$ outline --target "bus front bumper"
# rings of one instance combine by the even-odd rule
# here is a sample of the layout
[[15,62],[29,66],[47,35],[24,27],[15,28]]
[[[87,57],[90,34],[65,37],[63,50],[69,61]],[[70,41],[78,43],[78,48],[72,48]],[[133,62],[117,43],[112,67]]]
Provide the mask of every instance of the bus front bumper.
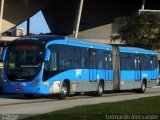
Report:
[[43,91],[39,88],[41,87],[24,87],[10,86],[3,86],[2,85],[3,93],[11,93],[15,94],[13,93],[18,94],[48,94],[48,92],[47,91]]

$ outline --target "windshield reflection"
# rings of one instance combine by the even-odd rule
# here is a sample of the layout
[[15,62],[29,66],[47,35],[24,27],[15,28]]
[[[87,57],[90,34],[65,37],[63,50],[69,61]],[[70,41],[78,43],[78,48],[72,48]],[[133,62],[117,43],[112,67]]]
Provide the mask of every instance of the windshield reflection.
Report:
[[11,46],[8,51],[7,54],[6,58],[5,67],[6,74],[9,78],[9,80],[17,81],[28,80],[33,79],[31,78],[38,74],[39,70],[40,70],[43,58],[43,54],[42,50],[40,46],[32,45],[14,45],[16,46]]

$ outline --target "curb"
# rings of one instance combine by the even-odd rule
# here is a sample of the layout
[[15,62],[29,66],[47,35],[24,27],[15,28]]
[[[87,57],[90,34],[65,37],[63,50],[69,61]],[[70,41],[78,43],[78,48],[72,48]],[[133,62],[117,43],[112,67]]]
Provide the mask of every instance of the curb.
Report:
[[155,87],[151,87],[154,88],[160,88],[160,86],[153,86]]

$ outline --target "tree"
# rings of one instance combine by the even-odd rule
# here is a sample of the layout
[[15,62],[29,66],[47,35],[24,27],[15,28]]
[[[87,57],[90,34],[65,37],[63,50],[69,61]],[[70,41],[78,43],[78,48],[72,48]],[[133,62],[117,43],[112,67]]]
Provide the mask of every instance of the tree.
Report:
[[135,15],[127,17],[121,17],[115,20],[115,23],[117,23],[119,27],[118,32],[118,34],[114,36],[111,36],[111,40],[120,40],[124,42],[128,45],[130,46],[139,47],[147,49],[160,49],[160,17],[159,17],[154,14],[150,12],[145,12],[139,15]]

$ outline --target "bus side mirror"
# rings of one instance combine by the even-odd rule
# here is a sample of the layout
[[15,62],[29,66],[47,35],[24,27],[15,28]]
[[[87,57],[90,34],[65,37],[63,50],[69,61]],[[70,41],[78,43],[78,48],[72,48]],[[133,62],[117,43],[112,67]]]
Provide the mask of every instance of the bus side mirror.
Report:
[[6,53],[8,48],[4,48],[0,58],[0,62],[4,62],[5,61]]
[[50,60],[51,51],[48,49],[46,49],[45,59],[44,60],[45,62]]

